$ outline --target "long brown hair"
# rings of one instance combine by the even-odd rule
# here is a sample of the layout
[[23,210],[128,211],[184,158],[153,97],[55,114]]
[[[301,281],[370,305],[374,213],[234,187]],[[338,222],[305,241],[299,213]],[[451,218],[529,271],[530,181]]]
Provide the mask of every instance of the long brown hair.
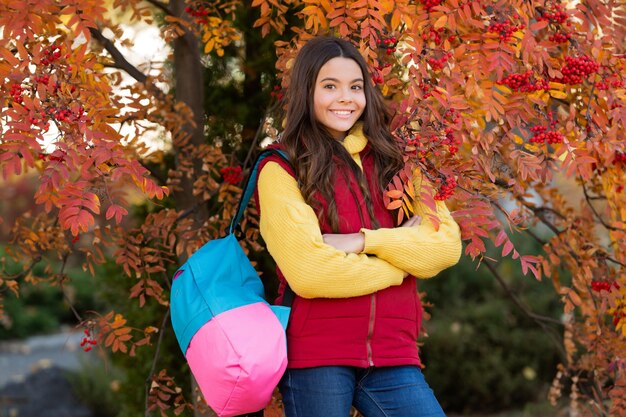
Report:
[[[335,139],[315,117],[313,101],[315,83],[321,67],[332,58],[341,57],[354,60],[363,72],[366,106],[360,119],[363,123],[363,132],[367,138],[374,160],[374,178],[378,179],[378,185],[381,193],[392,178],[402,167],[402,153],[389,131],[391,115],[379,90],[370,83],[371,77],[366,62],[354,45],[348,41],[332,37],[323,36],[311,39],[302,47],[297,56],[292,70],[290,84],[286,94],[287,106],[286,122],[281,141],[292,162],[301,191],[306,202],[318,211],[318,215],[327,217],[332,228],[337,233],[339,221],[333,191],[335,168],[334,157],[353,172],[359,183],[361,191],[366,198],[368,213],[375,227],[379,226],[374,216],[370,196],[361,170],[341,143]],[[328,213],[321,213],[321,206],[314,196],[318,191],[327,203]]]

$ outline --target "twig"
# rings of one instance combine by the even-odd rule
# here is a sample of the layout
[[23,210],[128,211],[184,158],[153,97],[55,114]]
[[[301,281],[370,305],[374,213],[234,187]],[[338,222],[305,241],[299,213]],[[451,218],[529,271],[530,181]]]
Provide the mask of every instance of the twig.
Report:
[[532,319],[546,332],[556,345],[559,352],[562,356],[562,358],[566,358],[567,356],[562,344],[554,333],[554,329],[546,325],[546,323],[550,323],[559,325],[563,324],[559,321],[550,317],[539,315],[534,313],[526,306],[523,303],[515,294],[512,289],[508,286],[493,264],[487,260],[482,264],[484,264],[494,276],[499,283],[508,295],[522,312]]
[[545,241],[538,236],[530,229],[526,229],[525,232],[531,236],[532,238],[543,246],[548,242]]
[[162,100],[165,98],[165,93],[153,84],[147,83],[148,77],[136,67],[126,60],[126,59],[119,49],[115,46],[113,42],[104,36],[102,32],[96,28],[89,28],[92,37],[102,44],[105,50],[110,54],[114,61],[113,67],[124,71],[137,81],[144,84],[158,98]]
[[252,157],[252,155],[256,147],[264,128],[265,124],[265,120],[267,119],[268,115],[272,113],[277,107],[281,103],[277,100],[271,107],[266,110],[264,115],[260,122],[259,127],[258,127],[252,142],[251,146],[250,146],[242,167],[245,170]]
[[583,182],[581,178],[581,182],[584,195],[589,207],[594,215],[598,220],[606,229],[614,231],[622,231],[625,229],[618,228],[610,225],[605,222],[597,211],[596,209],[591,202],[591,198],[588,193],[587,188],[584,181]]
[[161,2],[157,0],[145,0],[149,3],[158,8],[170,16],[174,16],[173,15],[172,11],[168,8],[166,4]]
[[154,357],[152,362],[150,371],[145,383],[146,384],[145,397],[145,416],[150,417],[151,415],[148,402],[149,400],[149,395],[152,383],[153,378],[160,353],[160,349],[163,341],[165,327],[169,318],[170,312],[169,307],[162,321],[161,326],[159,333],[159,338],[158,338]]
[[[83,323],[83,318],[74,306],[69,296],[67,294],[62,280],[60,286],[62,293],[65,299],[68,304],[70,309],[75,317],[79,323]],[[62,276],[64,275],[64,271],[69,257],[69,253],[64,254],[59,275]]]

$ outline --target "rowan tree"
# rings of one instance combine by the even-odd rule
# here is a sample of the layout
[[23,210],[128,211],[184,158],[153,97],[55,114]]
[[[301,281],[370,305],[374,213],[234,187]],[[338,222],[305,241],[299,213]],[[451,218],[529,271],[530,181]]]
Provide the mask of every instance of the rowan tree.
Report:
[[[137,349],[155,348],[167,322],[170,272],[206,240],[219,236],[232,215],[243,177],[263,135],[273,137],[280,130],[284,88],[289,85],[289,69],[298,46],[315,34],[331,34],[352,40],[369,62],[373,78],[395,111],[392,130],[405,152],[406,167],[387,188],[387,203],[400,219],[410,214],[410,201],[418,197],[434,207],[435,200],[447,200],[462,231],[466,254],[499,278],[498,259],[513,258],[529,279],[550,279],[563,305],[563,359],[550,394],[555,402],[566,385],[571,406],[583,415],[626,416],[626,287],[625,264],[626,214],[624,190],[626,155],[624,136],[626,4],[610,1],[588,0],[570,3],[553,0],[396,0],[270,0],[168,1],[113,0],[105,6],[95,0],[1,0],[0,78],[4,81],[0,90],[0,165],[5,183],[25,175],[38,175],[39,187],[33,198],[40,209],[23,212],[10,227],[9,255],[25,265],[21,273],[1,275],[0,291],[18,293],[23,282],[53,281],[62,287],[70,278],[63,270],[69,259],[80,258],[89,271],[112,256],[134,283],[129,296],[139,304],[159,303],[163,313],[151,326],[135,328],[119,310],[102,315],[79,314],[88,344],[134,355]],[[280,85],[274,88],[263,119],[246,126],[221,126],[222,140],[207,141],[207,130],[215,127],[204,113],[203,62],[224,60],[229,47],[253,57],[251,42],[236,25],[248,18],[261,36],[274,36]],[[171,48],[172,73],[161,62],[130,65],[121,48],[129,43],[118,20],[121,12],[129,22],[156,25]],[[149,387],[147,409],[178,414],[191,406],[166,370],[154,370]],[[137,192],[154,203],[139,225],[124,223],[134,204],[130,197]],[[540,253],[520,253],[510,238],[518,234],[543,245]],[[61,268],[36,277],[32,265],[60,260]],[[247,250],[259,250],[257,230],[250,226],[243,242]],[[430,182],[417,191],[410,186],[410,176],[418,168]],[[166,136],[167,148],[156,150],[148,145],[156,135]],[[136,82],[127,84],[121,74],[128,74]],[[498,257],[486,256],[495,247]],[[269,80],[256,84],[268,88]],[[254,226],[254,215],[245,220]]]

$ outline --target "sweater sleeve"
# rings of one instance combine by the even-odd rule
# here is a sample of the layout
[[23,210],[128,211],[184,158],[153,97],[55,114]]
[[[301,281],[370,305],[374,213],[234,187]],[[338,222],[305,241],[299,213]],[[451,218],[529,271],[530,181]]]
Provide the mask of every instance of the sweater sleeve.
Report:
[[[431,278],[443,270],[456,264],[460,258],[462,247],[460,230],[443,201],[436,201],[436,214],[440,221],[439,228],[435,228],[425,214],[432,211],[417,199],[414,205],[415,213],[423,217],[421,223],[411,227],[382,228],[376,230],[362,229],[365,239],[365,243],[363,253],[374,255],[409,273],[418,278]],[[422,179],[421,175],[414,175],[415,190],[420,190]]]
[[275,162],[268,162],[260,172],[258,180],[258,193],[260,212],[260,231],[269,252],[281,270],[293,291],[300,296],[306,298],[341,298],[358,296],[372,293],[390,286],[402,284],[404,271],[377,257],[364,254],[348,254],[324,243],[317,216],[313,210],[304,200],[294,178]]

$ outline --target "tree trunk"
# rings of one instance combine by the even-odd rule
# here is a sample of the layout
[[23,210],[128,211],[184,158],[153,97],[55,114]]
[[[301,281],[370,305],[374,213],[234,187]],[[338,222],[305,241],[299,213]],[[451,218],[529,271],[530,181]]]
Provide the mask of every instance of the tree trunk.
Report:
[[[191,145],[197,149],[205,142],[204,131],[204,90],[203,75],[204,69],[200,60],[200,52],[198,40],[193,34],[187,32],[184,36],[178,37],[174,42],[175,97],[177,101],[185,103],[193,112],[193,118],[195,126],[188,124],[182,128],[191,138]],[[193,184],[195,180],[194,176],[201,171],[202,163],[200,159],[193,159],[194,175],[186,176],[181,179],[180,190],[174,192],[173,196],[177,210],[194,210],[192,214],[197,226],[202,225],[207,217],[206,207],[201,206],[197,207],[197,199],[193,194]],[[184,18],[188,15],[184,12],[185,4],[184,0],[173,0],[171,4],[174,15]],[[180,149],[175,149],[178,166],[180,156]]]
[[[203,67],[200,60],[200,53],[198,39],[192,34],[188,32],[183,36],[178,38],[173,42],[174,55],[175,97],[177,101],[185,103],[193,112],[193,118],[195,126],[188,124],[182,128],[190,136],[190,141],[192,146],[197,149],[205,142],[204,133],[204,98]],[[204,205],[197,206],[197,199],[193,194],[193,185],[196,175],[201,172],[202,163],[201,159],[193,159],[194,171],[192,175],[181,178],[180,189],[173,193],[173,197],[177,210],[182,211],[192,210],[192,216],[197,227],[201,226],[207,218],[207,211]],[[190,375],[192,383],[192,397],[195,407],[194,416],[199,417],[215,416],[214,412],[199,404],[201,400],[200,393],[195,379]],[[170,2],[174,15],[185,18],[188,16],[184,12],[185,4],[184,0],[174,0]],[[181,157],[181,149],[175,149],[176,159],[176,165],[178,165]],[[181,264],[185,261],[186,255],[182,254]]]

